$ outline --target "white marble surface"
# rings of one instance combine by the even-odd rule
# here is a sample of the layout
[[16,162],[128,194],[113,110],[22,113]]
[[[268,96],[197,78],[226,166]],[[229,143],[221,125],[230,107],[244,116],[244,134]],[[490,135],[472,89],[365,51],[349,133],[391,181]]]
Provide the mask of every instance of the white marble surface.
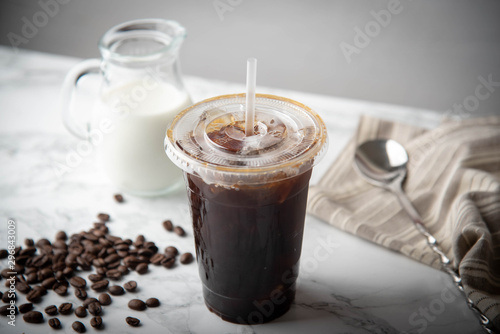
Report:
[[[457,292],[446,275],[400,255],[338,230],[312,217],[307,216],[296,302],[286,315],[268,324],[252,326],[237,325],[224,322],[207,310],[203,302],[196,263],[171,269],[150,266],[150,274],[138,277],[133,272],[123,280],[136,279],[141,287],[137,292],[113,298],[113,304],[104,309],[105,332],[114,333],[392,333],[481,333],[478,322]],[[112,217],[109,227],[112,234],[133,238],[142,233],[161,248],[173,244],[183,251],[194,251],[187,200],[183,192],[171,196],[152,199],[127,196],[124,204],[115,203],[112,196],[117,190],[101,175],[92,155],[85,158],[80,165],[59,178],[53,171],[53,161],[62,161],[77,142],[62,126],[57,108],[59,89],[65,74],[78,59],[25,51],[15,54],[8,48],[1,47],[0,55],[0,248],[7,248],[7,219],[14,219],[17,224],[16,235],[19,245],[26,238],[53,237],[58,230],[64,229],[70,233],[89,229],[98,212],[109,212]],[[327,122],[330,138],[330,146],[326,158],[314,171],[312,183],[322,174],[353,133],[359,115],[365,113],[431,127],[438,123],[438,116],[430,111],[259,87],[259,92],[281,95],[300,101],[316,109]],[[187,76],[185,81],[194,101],[217,95],[243,91],[243,86]],[[0,318],[0,333],[52,333],[47,324],[27,325],[18,314],[15,327],[9,326],[5,318]],[[151,296],[157,296],[162,301],[161,307],[141,312],[129,310],[125,303],[135,297],[144,299]],[[185,239],[164,231],[160,223],[167,218],[184,227],[189,234]],[[46,305],[62,303],[62,298],[50,292],[36,308],[40,310]],[[72,333],[71,324],[77,317],[59,315],[64,327],[59,333]],[[123,319],[130,314],[143,320],[140,328],[130,328]],[[88,325],[90,317],[83,320],[89,333],[97,332]],[[18,304],[24,303],[24,295],[19,294]],[[0,268],[6,267],[6,260],[0,260]],[[71,292],[69,299],[78,303]]]

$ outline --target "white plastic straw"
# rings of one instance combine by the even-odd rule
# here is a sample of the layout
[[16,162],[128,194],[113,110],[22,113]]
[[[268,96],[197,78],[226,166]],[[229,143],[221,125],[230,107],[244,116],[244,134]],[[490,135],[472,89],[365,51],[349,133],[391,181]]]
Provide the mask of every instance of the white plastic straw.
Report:
[[245,125],[246,123],[245,132],[245,136],[250,136],[254,135],[254,129],[255,107],[255,101],[256,79],[256,72],[257,60],[254,58],[249,58],[247,61],[247,79],[246,84],[247,88],[246,97],[246,110]]

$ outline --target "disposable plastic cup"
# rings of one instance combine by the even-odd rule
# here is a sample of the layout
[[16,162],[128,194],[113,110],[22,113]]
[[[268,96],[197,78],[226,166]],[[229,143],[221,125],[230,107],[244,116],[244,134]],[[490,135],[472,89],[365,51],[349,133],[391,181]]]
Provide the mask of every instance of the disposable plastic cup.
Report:
[[320,159],[326,150],[327,136],[325,124],[314,111],[300,103],[279,96],[256,94],[255,106],[254,136],[245,136],[245,94],[219,96],[202,101],[182,111],[169,126],[165,140],[165,150],[170,159],[184,171],[191,212],[199,273],[203,286],[204,299],[208,309],[227,321],[244,324],[257,324],[270,321],[286,313],[294,300],[300,259],[309,182],[313,167]]

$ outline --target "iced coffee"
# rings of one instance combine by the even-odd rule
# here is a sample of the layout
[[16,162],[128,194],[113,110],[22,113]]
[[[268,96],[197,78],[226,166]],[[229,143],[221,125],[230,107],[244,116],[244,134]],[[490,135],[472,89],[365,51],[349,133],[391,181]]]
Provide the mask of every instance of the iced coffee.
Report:
[[302,104],[288,99],[269,95],[257,95],[253,136],[245,136],[245,94],[221,96],[203,101],[185,110],[175,118],[167,132],[165,143],[166,152],[173,162],[184,170],[193,224],[197,259],[205,302],[208,308],[223,319],[232,322],[244,324],[257,324],[272,320],[284,314],[293,302],[300,258],[309,181],[313,167],[325,151],[327,138],[325,125],[317,114]]

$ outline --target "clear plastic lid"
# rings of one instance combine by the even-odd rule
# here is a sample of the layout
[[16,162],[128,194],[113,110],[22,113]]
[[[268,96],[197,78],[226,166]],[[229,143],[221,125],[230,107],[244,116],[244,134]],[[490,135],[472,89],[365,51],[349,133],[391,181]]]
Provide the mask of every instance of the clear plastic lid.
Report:
[[206,183],[232,187],[243,184],[255,184],[281,180],[298,175],[311,169],[319,160],[327,149],[327,136],[325,124],[316,113],[304,105],[295,101],[277,96],[256,94],[254,135],[245,137],[245,94],[234,94],[215,97],[197,103],[177,115],[168,129],[165,141],[165,150],[170,159],[185,172],[200,176]]

